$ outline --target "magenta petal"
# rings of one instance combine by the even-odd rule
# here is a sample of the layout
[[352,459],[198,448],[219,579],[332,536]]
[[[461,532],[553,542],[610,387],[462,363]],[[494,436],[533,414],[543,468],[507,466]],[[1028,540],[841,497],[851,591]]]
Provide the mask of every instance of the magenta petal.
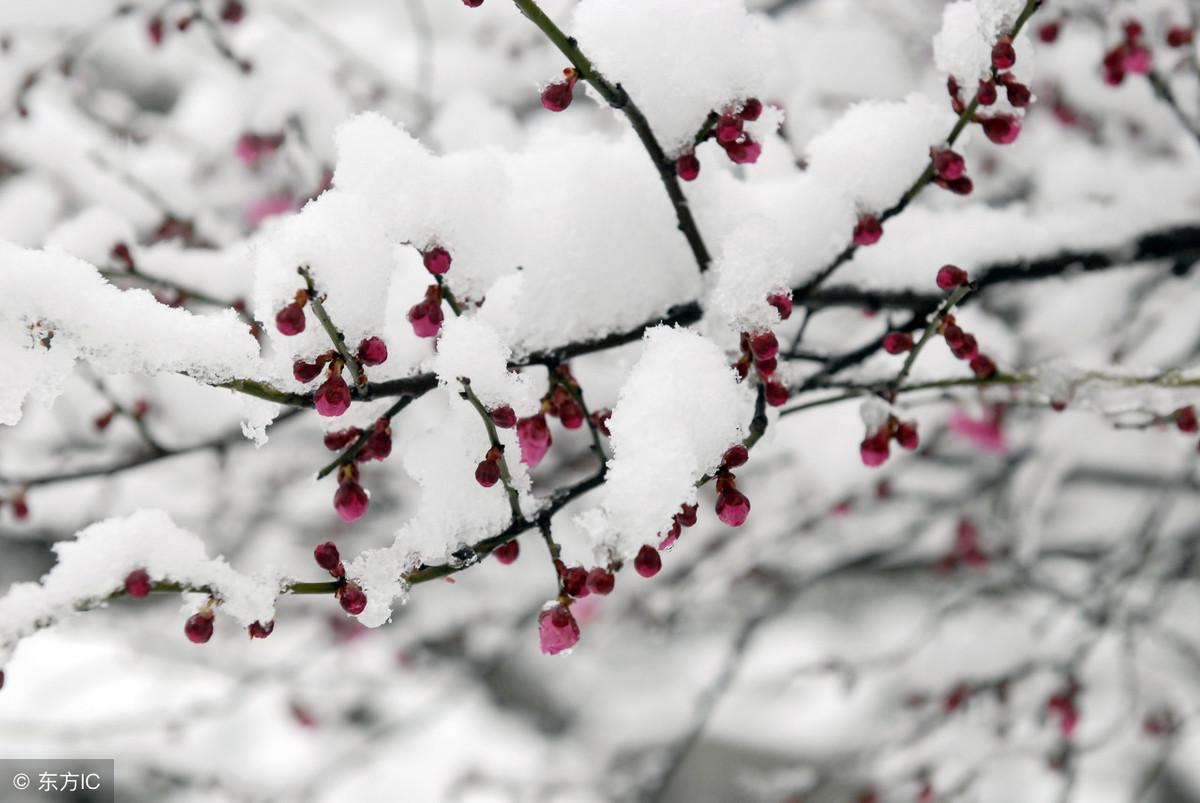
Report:
[[364,514],[369,504],[369,499],[365,490],[355,482],[344,482],[335,493],[334,502],[335,510],[343,521],[348,523],[356,520]]
[[955,434],[984,451],[999,454],[1004,454],[1008,452],[1008,444],[1002,428],[991,418],[975,419],[966,414],[960,407],[952,412],[949,422],[949,429]]
[[539,638],[541,651],[546,654],[555,655],[571,648],[578,643],[580,636],[579,627],[569,608],[560,604],[540,612],[538,619]]
[[523,462],[531,468],[536,467],[544,457],[550,447],[552,438],[543,413],[533,417],[522,419],[517,422],[517,433]]

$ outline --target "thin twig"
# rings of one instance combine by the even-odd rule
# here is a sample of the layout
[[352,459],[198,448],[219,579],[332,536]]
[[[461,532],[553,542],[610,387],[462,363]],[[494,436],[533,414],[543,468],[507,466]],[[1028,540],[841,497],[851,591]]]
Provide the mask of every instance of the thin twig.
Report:
[[901,369],[890,384],[891,389],[899,388],[904,383],[912,369],[919,354],[955,305],[971,291],[970,284],[964,284],[954,290],[931,319],[917,342],[909,352]]
[[347,346],[343,334],[333,323],[324,307],[320,294],[316,290],[309,268],[301,265],[296,271],[304,278],[310,303],[315,314],[354,379],[354,387],[358,389],[366,385],[367,381],[366,376],[358,362]]
[[[852,242],[829,263],[804,284],[792,291],[797,303],[804,303],[807,297],[829,278],[839,267],[849,261],[860,247]],[[894,205],[878,215],[879,222],[883,223],[904,211],[907,207],[936,176],[932,154],[928,163],[922,173]],[[945,141],[945,147],[953,146],[968,123],[973,120],[979,105],[978,89],[958,118]],[[1009,33],[1010,38],[1016,38],[1028,20],[1041,4],[1042,0],[1027,0],[1026,5]],[[993,80],[997,76],[998,72],[993,66],[992,71]]]
[[[364,429],[356,440],[333,460],[318,471],[317,480],[322,479],[343,465],[350,464],[370,440],[374,433],[373,428],[369,427]],[[390,420],[416,399],[418,396],[403,396],[383,413],[378,420]]]
[[675,172],[674,165],[667,157],[643,113],[620,84],[613,84],[598,71],[579,47],[575,39],[566,35],[545,13],[534,0],[514,0],[515,4],[524,15],[539,28],[576,69],[580,78],[588,82],[611,107],[620,111],[626,116],[655,166],[675,212],[679,229],[684,235],[700,272],[707,271],[711,259]]
[[459,378],[463,391],[463,398],[470,402],[476,410],[484,423],[491,446],[498,452],[499,456],[497,460],[500,474],[500,478],[509,500],[514,522],[523,520],[524,516],[521,510],[518,492],[512,483],[512,478],[505,456],[505,448],[499,438],[497,430],[489,412],[484,406],[472,389],[468,378]]

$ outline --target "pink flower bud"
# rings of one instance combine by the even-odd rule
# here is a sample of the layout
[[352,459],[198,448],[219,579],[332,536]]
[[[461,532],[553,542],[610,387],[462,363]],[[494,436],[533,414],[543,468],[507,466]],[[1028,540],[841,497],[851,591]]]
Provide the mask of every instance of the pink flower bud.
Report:
[[475,473],[475,478],[480,485],[486,488],[493,487],[500,479],[500,467],[497,460],[484,459],[477,466]]
[[779,293],[768,295],[767,302],[777,310],[781,320],[788,320],[792,314],[793,308],[793,304],[790,292],[785,293]]
[[1016,54],[1011,39],[1007,36],[1003,36],[993,47],[991,57],[993,66],[998,70],[1006,70],[1010,69],[1015,65],[1016,59]]
[[764,397],[767,404],[773,407],[779,407],[786,403],[789,397],[788,389],[780,382],[773,380],[765,382],[764,389]]
[[314,404],[319,416],[334,417],[344,414],[349,408],[351,403],[351,395],[349,387],[339,372],[329,376],[314,394]]
[[886,352],[893,355],[901,354],[911,350],[914,345],[914,340],[912,334],[907,332],[896,331],[886,334],[883,341],[883,347]]
[[452,260],[450,253],[444,248],[440,246],[434,246],[422,252],[423,264],[430,274],[437,275],[443,275],[450,269]]
[[369,498],[365,490],[357,482],[347,481],[340,484],[334,496],[334,507],[341,520],[348,523],[357,520],[366,512],[369,504]]
[[725,114],[720,117],[714,129],[716,137],[719,143],[725,144],[734,142],[742,133],[742,119],[728,114]]
[[571,103],[573,99],[573,82],[559,82],[549,84],[542,90],[541,99],[543,107],[552,112],[560,112],[565,110]]
[[546,422],[544,413],[532,417],[519,420],[517,424],[517,433],[523,462],[531,468],[536,467],[544,457],[552,442],[551,434]]
[[275,626],[275,621],[271,620],[265,623],[258,621],[253,622],[247,629],[248,634],[251,639],[264,639],[271,635]]
[[545,654],[556,655],[575,646],[580,638],[580,629],[573,615],[567,606],[559,604],[541,612],[538,617],[539,640],[541,651]]
[[503,405],[490,411],[489,415],[495,426],[504,429],[513,428],[517,422],[517,417],[512,407],[508,405]]
[[365,594],[357,584],[351,582],[338,590],[337,595],[338,600],[341,606],[348,614],[355,615],[361,614],[365,608],[367,603],[367,598]]
[[328,432],[323,436],[323,443],[325,447],[331,451],[339,451],[345,448],[355,441],[361,435],[361,431],[356,428],[352,427],[347,429]]
[[388,357],[388,350],[384,341],[378,337],[373,336],[365,339],[360,342],[357,352],[358,359],[363,364],[369,366],[374,366],[379,365],[386,361]]
[[588,574],[587,581],[587,587],[591,592],[601,596],[609,594],[613,589],[615,585],[615,576],[610,572],[602,568],[597,567],[592,569]]
[[688,182],[693,181],[697,178],[700,171],[700,162],[693,152],[681,154],[676,161],[675,167],[677,176],[682,180]]
[[331,542],[326,542],[314,548],[314,558],[318,566],[332,573],[337,569],[341,562],[339,551],[335,544]]
[[725,453],[722,460],[722,467],[729,469],[733,469],[744,465],[748,460],[748,449],[741,443],[731,446]]
[[965,161],[961,155],[949,149],[945,149],[936,152],[933,158],[933,163],[936,174],[947,181],[958,179],[965,174]]
[[185,623],[185,634],[192,643],[200,644],[208,642],[213,634],[214,626],[214,613],[210,610],[203,610],[189,617]]
[[751,164],[756,163],[762,153],[762,145],[754,140],[748,135],[743,134],[739,139],[729,143],[722,143],[727,155],[731,161],[737,164]]
[[286,305],[278,311],[275,320],[278,331],[285,336],[294,336],[304,331],[306,324],[303,308],[297,303],[293,302]]
[[718,518],[727,525],[733,527],[741,526],[747,518],[751,508],[750,502],[746,496],[734,488],[729,488],[719,493],[715,508]]
[[982,124],[984,132],[988,139],[997,144],[1010,144],[1016,140],[1020,132],[1020,121],[1015,117],[1008,115],[999,115],[984,120]]
[[945,265],[939,269],[936,279],[937,286],[942,290],[947,292],[955,289],[965,284],[970,280],[967,272],[958,267],[953,265]]
[[643,545],[635,557],[634,564],[635,571],[642,577],[649,578],[658,574],[662,566],[660,553],[649,545]]
[[878,242],[882,235],[883,231],[880,221],[874,215],[862,214],[859,219],[853,231],[853,241],[858,246],[867,246]]
[[443,314],[439,303],[427,299],[413,306],[408,312],[407,317],[417,337],[428,338],[436,337],[440,330],[443,319]]
[[511,564],[519,557],[520,547],[518,540],[514,539],[494,549],[492,553],[500,563],[507,565]]
[[860,445],[860,456],[864,464],[869,467],[878,467],[886,461],[889,455],[889,438],[886,429],[882,429],[866,437]]
[[895,438],[901,447],[908,450],[915,450],[919,444],[919,439],[916,422],[902,422],[896,427]]
[[152,584],[150,576],[145,569],[136,569],[128,574],[124,582],[124,590],[130,596],[138,598],[143,598],[149,595],[152,589]]

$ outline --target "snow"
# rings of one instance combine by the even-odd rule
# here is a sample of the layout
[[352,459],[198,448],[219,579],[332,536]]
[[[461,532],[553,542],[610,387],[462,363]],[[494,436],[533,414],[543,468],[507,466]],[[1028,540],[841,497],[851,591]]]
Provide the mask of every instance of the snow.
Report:
[[575,11],[573,35],[579,40],[581,48],[611,83],[620,83],[647,117],[662,147],[671,156],[687,149],[710,111],[720,111],[750,97],[763,96],[775,49],[762,18],[746,12],[743,0],[641,0],[636,3],[620,3],[613,0],[584,0]]
[[930,148],[944,141],[956,119],[945,100],[934,101],[924,95],[914,94],[899,102],[865,102],[854,105],[838,120],[809,143],[807,150],[810,163],[809,173],[826,188],[835,188],[854,202],[861,211],[878,214],[896,203],[928,165]]
[[94,205],[56,226],[46,237],[46,248],[50,250],[60,250],[98,266],[117,264],[111,253],[114,246],[121,242],[130,248],[136,241],[136,231],[130,223],[111,209]]
[[215,315],[196,315],[184,309],[163,306],[145,289],[119,290],[100,276],[92,266],[66,254],[31,251],[0,243],[0,263],[8,291],[0,297],[0,346],[11,365],[20,366],[0,391],[0,423],[13,424],[20,420],[22,407],[30,395],[47,403],[57,395],[76,360],[86,360],[102,371],[152,374],[178,371],[210,384],[259,375],[256,341],[231,309]]
[[[404,470],[420,487],[420,498],[413,512],[396,533],[394,542],[386,548],[366,551],[347,564],[347,575],[361,583],[369,603],[357,620],[372,628],[389,620],[393,606],[408,596],[400,574],[420,563],[440,564],[449,561],[451,553],[501,531],[512,522],[512,510],[502,482],[486,489],[475,480],[475,469],[491,446],[483,421],[472,405],[461,398],[454,384],[430,394],[418,405],[423,416],[414,431],[405,430],[396,439],[394,450],[401,458]],[[531,495],[532,484],[527,469],[515,456],[521,454],[514,429],[497,429],[514,487],[519,493],[523,513],[529,517],[539,506]]]
[[710,341],[684,328],[656,327],[646,332],[643,354],[631,369],[609,422],[613,452],[599,510],[602,515],[584,513],[578,524],[591,535],[599,563],[607,553],[630,560],[642,545],[653,542],[657,532],[666,529],[680,505],[697,501],[696,481],[717,468],[726,449],[745,436],[753,411],[753,394],[744,384],[739,384],[725,354]]
[[862,401],[859,408],[860,417],[868,434],[874,433],[882,427],[887,421],[892,412],[891,406],[881,399],[875,396],[870,396]]
[[[66,8],[0,7],[4,49],[0,95],[9,98],[29,66],[52,64],[29,97],[29,118],[0,108],[0,337],[0,420],[0,480],[0,671],[0,752],[116,755],[130,786],[162,801],[380,799],[415,778],[419,800],[641,798],[706,699],[715,705],[664,798],[685,800],[810,797],[815,776],[831,798],[853,800],[870,784],[886,799],[915,800],[926,767],[938,798],[1052,800],[1063,787],[1046,760],[1060,741],[1044,702],[1072,669],[1085,685],[1074,798],[1122,801],[1168,748],[1178,751],[1167,770],[1186,793],[1195,782],[1195,739],[1149,739],[1138,727],[1148,705],[1193,714],[1196,591],[1184,570],[1194,544],[1196,439],[1169,420],[1173,409],[1199,400],[1200,285],[1189,257],[1131,263],[1128,246],[1149,233],[1197,223],[1200,148],[1140,75],[1107,87],[1099,63],[1134,16],[1187,117],[1196,120],[1197,76],[1163,40],[1166,26],[1187,20],[1183,0],[1049,0],[1018,39],[1015,77],[1038,90],[1017,142],[997,147],[969,123],[958,140],[975,192],[963,197],[929,185],[828,280],[841,294],[910,290],[934,299],[936,269],[952,262],[973,273],[1071,251],[1112,253],[1114,266],[985,287],[955,313],[1018,387],[953,386],[899,393],[892,403],[865,394],[769,420],[736,480],[755,508],[745,526],[731,531],[712,514],[713,484],[695,485],[748,430],[756,385],[733,378],[740,331],[769,328],[800,352],[778,368],[800,405],[894,378],[905,356],[880,354],[827,378],[834,387],[801,390],[831,356],[851,353],[908,320],[910,309],[821,307],[780,322],[766,295],[804,283],[846,248],[857,215],[892,208],[954,126],[946,75],[971,92],[1022,1],[798,2],[771,14],[776,0],[541,0],[540,5],[636,101],[669,152],[685,147],[707,114],[753,95],[768,105],[749,131],[766,146],[756,165],[732,165],[715,141],[699,145],[700,177],[681,186],[714,261],[701,276],[655,170],[625,117],[582,85],[563,115],[544,111],[536,92],[568,63],[508,2],[248,3],[246,20],[217,28],[255,67],[246,75],[217,54],[207,25],[175,26],[189,4],[168,7],[163,46],[147,42],[148,4],[93,29],[118,1],[69,0]],[[546,366],[508,368],[533,353],[622,332],[634,341],[570,359],[590,409],[612,406],[609,477],[556,512],[550,527],[568,567],[625,562],[612,593],[573,604],[583,637],[564,664],[538,654],[536,614],[560,589],[537,530],[526,530],[516,564],[473,559],[463,548],[503,532],[514,519],[504,487],[481,488],[473,471],[490,446],[483,420],[459,394],[463,376],[485,403],[533,413],[548,387]],[[300,287],[305,263],[351,348],[367,334],[384,338],[390,355],[370,381],[433,373],[440,383],[393,418],[391,458],[359,464],[371,510],[349,525],[332,510],[324,430],[373,424],[397,397],[358,400],[335,421],[206,384],[238,376],[297,391],[290,365],[332,348],[310,308],[302,336],[280,336],[273,315]],[[534,471],[521,464],[512,430],[499,431],[527,521],[598,470],[590,431],[550,418],[555,443]],[[138,565],[221,587],[216,637],[200,648],[179,632],[204,595],[121,601],[77,618],[74,603],[102,600]],[[335,540],[368,608],[350,619],[329,593],[285,600],[272,638],[248,643],[242,626],[274,612],[281,577],[323,581],[312,547]],[[436,338],[416,338],[405,315],[432,282],[419,252],[435,242],[454,255],[445,283],[464,303]],[[639,578],[627,561],[688,500],[701,508],[655,578]],[[941,702],[958,681],[983,679],[1026,662],[1044,664],[999,704],[989,694],[951,716]],[[866,468],[858,443],[890,414],[918,424],[923,448]],[[115,241],[128,243],[140,275],[216,298],[170,310],[172,291],[103,279]],[[990,566],[936,572],[963,517],[977,524]],[[971,371],[936,336],[914,363],[910,383],[970,378]],[[113,400],[150,402],[144,427],[175,454],[124,470],[150,452],[128,416],[96,428]],[[287,134],[281,149],[249,164],[234,145],[248,131]],[[638,327],[690,301],[705,309],[691,329]],[[203,245],[156,235],[169,212],[192,219]],[[243,300],[262,326],[261,343],[225,304]],[[71,76],[51,60],[84,33]],[[409,587],[419,565],[465,570]],[[1041,23],[1066,20],[1055,44],[1031,43]],[[17,520],[12,501],[24,492],[31,514]],[[24,639],[40,619],[68,619]]]
[[[440,157],[429,153],[408,134],[377,114],[364,114],[344,124],[338,132],[339,157],[332,195],[347,194],[358,200],[346,204],[371,212],[378,226],[358,225],[356,237],[375,238],[374,249],[385,242],[423,248],[436,242],[449,250],[454,260],[445,280],[460,300],[484,300],[480,315],[496,328],[515,355],[631,328],[700,291],[694,261],[675,225],[674,214],[654,172],[646,169],[644,152],[632,133],[616,141],[589,134],[548,136],[534,140],[520,154],[479,147]],[[290,285],[281,278],[269,300],[279,304]],[[648,255],[653,255],[653,270],[647,270]],[[360,297],[362,308],[373,303]]]
[[766,301],[769,294],[787,291],[792,266],[787,259],[782,237],[771,220],[751,217],[724,239],[712,269],[715,279],[705,307],[713,316],[722,318],[733,332],[754,331],[770,328],[780,322],[778,311]]
[[375,213],[360,197],[339,193],[327,193],[307,205],[299,214],[282,218],[266,229],[254,247],[254,285],[252,309],[274,347],[270,365],[272,372],[287,377],[296,357],[312,357],[331,348],[329,338],[310,307],[305,309],[306,323],[304,332],[290,337],[280,334],[275,325],[276,312],[294,299],[296,292],[306,286],[297,269],[306,266],[329,314],[352,346],[383,330],[386,294],[380,291],[387,287],[394,264],[393,253]]
[[356,618],[363,626],[378,627],[390,622],[394,605],[407,599],[409,588],[403,579],[404,574],[420,564],[414,555],[404,555],[401,550],[393,548],[365,550],[354,558],[346,567],[347,577],[359,584],[367,598],[366,608]]
[[[944,6],[941,31],[934,37],[934,57],[938,69],[957,78],[965,91],[970,91],[978,80],[985,79],[991,70],[991,49],[1000,36],[1010,32],[1017,18],[1026,4],[1026,0],[956,0]],[[1028,51],[1024,52],[1019,43],[1017,47],[1017,65],[1021,65]]]
[[11,651],[16,641],[41,627],[62,620],[124,588],[125,577],[134,569],[145,569],[152,580],[210,587],[221,604],[216,609],[229,615],[245,628],[256,621],[266,623],[274,619],[274,603],[280,587],[280,578],[270,574],[255,576],[241,575],[220,558],[208,558],[202,540],[177,526],[163,510],[144,510],[129,516],[101,521],[79,532],[74,540],[56,543],[57,564],[37,583],[16,583],[0,600],[0,655]]
[[510,350],[504,346],[495,330],[486,323],[473,318],[459,317],[445,321],[438,343],[438,350],[434,362],[434,369],[440,381],[453,393],[461,391],[460,378],[469,379],[471,388],[486,409],[491,410],[507,404],[521,417],[533,415],[538,411],[540,395],[527,376],[508,371],[507,364],[511,356]]

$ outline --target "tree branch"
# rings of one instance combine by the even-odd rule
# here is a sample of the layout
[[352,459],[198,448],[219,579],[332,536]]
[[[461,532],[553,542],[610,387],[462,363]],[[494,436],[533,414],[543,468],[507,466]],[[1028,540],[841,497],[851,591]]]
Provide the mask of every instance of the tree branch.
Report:
[[[819,271],[813,277],[792,292],[797,303],[806,303],[807,297],[822,284],[842,265],[849,261],[860,247],[852,242],[828,265]],[[877,218],[881,224],[904,211],[908,206],[935,177],[934,157],[931,153],[929,162],[923,172],[894,205],[880,214]],[[958,118],[946,139],[945,146],[950,147],[955,143],[967,125],[974,117],[979,105],[978,89]],[[1025,6],[1008,35],[1012,38],[1016,38],[1028,20],[1041,4],[1042,0],[1027,0]],[[991,69],[993,80],[999,73],[993,66]]]
[[711,259],[675,172],[674,166],[663,150],[644,115],[620,84],[613,84],[600,73],[580,49],[575,39],[566,35],[544,12],[534,0],[513,0],[519,10],[544,33],[551,42],[570,62],[581,78],[589,83],[611,107],[620,111],[626,116],[658,172],[676,215],[679,230],[683,233],[700,272],[707,271]]

